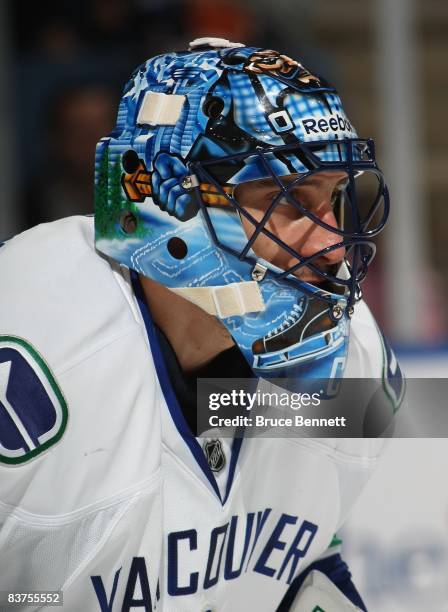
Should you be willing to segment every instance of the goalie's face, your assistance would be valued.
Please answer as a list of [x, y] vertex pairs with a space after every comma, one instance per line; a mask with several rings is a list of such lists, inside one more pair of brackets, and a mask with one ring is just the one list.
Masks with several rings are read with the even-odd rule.
[[[313, 266], [323, 272], [329, 272], [335, 275], [345, 255], [345, 248], [332, 248], [341, 242], [341, 236], [330, 229], [340, 227], [340, 213], [339, 198], [347, 183], [348, 176], [343, 170], [319, 172], [303, 178], [298, 173], [279, 179], [284, 187], [288, 187], [287, 194], [283, 191], [280, 185], [272, 179], [262, 179], [240, 184], [235, 188], [234, 195], [242, 209], [241, 219], [245, 232], [249, 239], [257, 233], [251, 249], [258, 255], [284, 271], [298, 264], [299, 260], [291, 251], [295, 251], [302, 258], [309, 258], [320, 252], [326, 250], [312, 260]], [[320, 284], [324, 279], [305, 265], [291, 271], [298, 279], [314, 284]], [[304, 208], [325, 225], [320, 226], [306, 215], [300, 207]], [[257, 232], [257, 225], [264, 219], [265, 232]], [[289, 252], [272, 238], [277, 238], [290, 248]]]

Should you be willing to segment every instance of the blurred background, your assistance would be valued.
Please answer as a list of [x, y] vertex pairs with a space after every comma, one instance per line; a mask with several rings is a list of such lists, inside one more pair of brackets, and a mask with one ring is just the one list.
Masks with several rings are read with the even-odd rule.
[[[443, 0], [337, 0], [112, 0], [46, 1], [2, 0], [0, 7], [0, 72], [2, 83], [0, 98], [0, 162], [4, 176], [0, 223], [0, 240], [36, 224], [72, 214], [92, 213], [94, 144], [113, 128], [120, 92], [132, 69], [149, 57], [165, 51], [185, 49], [195, 37], [212, 35], [275, 49], [302, 61], [307, 67], [335, 83], [345, 104], [346, 111], [360, 136], [375, 138], [378, 158], [391, 190], [392, 211], [390, 224], [378, 242], [378, 254], [363, 290], [369, 304], [397, 350], [407, 376], [448, 376], [448, 209], [446, 199], [448, 187], [448, 135], [446, 114], [448, 106], [448, 3]], [[345, 534], [362, 592], [366, 592], [372, 610], [401, 612], [419, 610], [448, 611], [448, 494], [443, 483], [448, 465], [448, 442], [414, 440], [392, 445], [386, 464], [371, 494], [369, 488]], [[419, 495], [419, 482], [427, 473], [425, 495]]]

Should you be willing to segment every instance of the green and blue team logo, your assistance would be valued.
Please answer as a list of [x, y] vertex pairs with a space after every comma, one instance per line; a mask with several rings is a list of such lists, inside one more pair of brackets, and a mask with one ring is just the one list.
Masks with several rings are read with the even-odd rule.
[[60, 440], [65, 430], [68, 418], [67, 404], [61, 390], [48, 366], [40, 354], [26, 341], [19, 337], [1, 335], [0, 340], [0, 462], [11, 465], [24, 463], [45, 451]]

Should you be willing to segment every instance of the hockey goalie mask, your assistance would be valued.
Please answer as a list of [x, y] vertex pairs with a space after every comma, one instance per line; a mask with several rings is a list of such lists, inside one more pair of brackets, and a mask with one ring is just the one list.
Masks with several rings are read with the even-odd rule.
[[217, 39], [202, 39], [192, 44], [189, 51], [157, 56], [136, 69], [126, 87], [113, 133], [98, 143], [96, 157], [95, 227], [97, 248], [120, 263], [164, 285], [221, 319], [258, 377], [304, 376], [326, 378], [342, 376], [348, 344], [349, 322], [360, 295], [360, 286], [375, 252], [371, 238], [380, 232], [388, 218], [388, 192], [375, 161], [373, 141], [359, 139], [345, 114], [335, 89], [292, 59], [273, 51], [246, 47]]

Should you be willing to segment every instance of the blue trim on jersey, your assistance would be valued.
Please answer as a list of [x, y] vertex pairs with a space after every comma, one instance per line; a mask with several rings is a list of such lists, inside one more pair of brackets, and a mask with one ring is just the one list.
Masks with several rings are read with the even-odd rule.
[[234, 438], [232, 446], [231, 455], [231, 460], [228, 474], [226, 490], [224, 499], [222, 503], [225, 504], [229, 496], [233, 482], [235, 470], [239, 455], [243, 440], [241, 436], [240, 438]]
[[189, 448], [196, 461], [213, 488], [220, 501], [224, 506], [229, 496], [234, 477], [236, 465], [243, 440], [235, 438], [232, 445], [231, 457], [225, 496], [222, 500], [219, 488], [212, 471], [209, 466], [202, 448], [192, 433], [183, 413], [171, 383], [149, 309], [146, 302], [141, 284], [137, 273], [131, 270], [131, 278], [133, 290], [143, 318], [151, 349], [157, 374], [169, 411], [178, 431]]
[[289, 612], [296, 596], [306, 578], [312, 570], [317, 570], [325, 574], [351, 602], [363, 611], [367, 612], [367, 609], [363, 601], [351, 579], [351, 573], [346, 563], [342, 559], [338, 553], [316, 561], [311, 564], [300, 574], [293, 580], [288, 590], [276, 610], [276, 612]]

